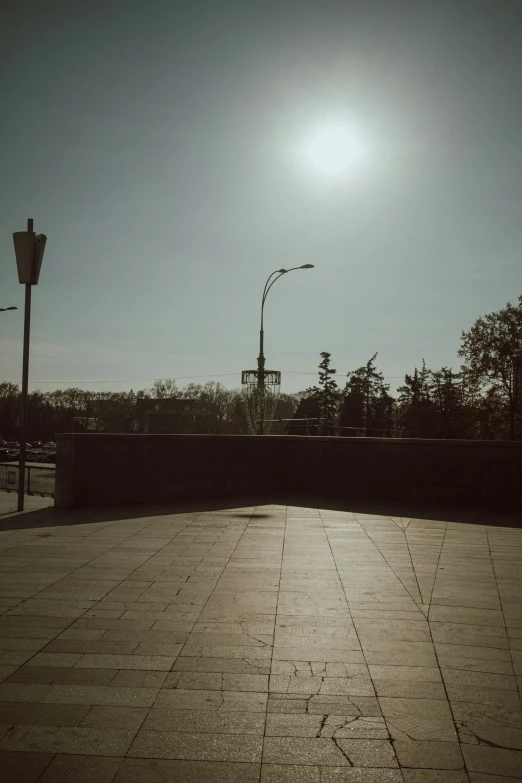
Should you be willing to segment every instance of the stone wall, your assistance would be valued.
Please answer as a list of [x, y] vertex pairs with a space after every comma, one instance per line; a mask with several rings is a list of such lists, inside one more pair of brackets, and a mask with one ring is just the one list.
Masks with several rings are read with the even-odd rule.
[[65, 507], [88, 507], [203, 497], [308, 495], [363, 500], [414, 500], [432, 504], [443, 502], [471, 506], [486, 506], [520, 510], [522, 495], [522, 442], [320, 437], [286, 436], [184, 435], [122, 435], [96, 434], [57, 434], [57, 457], [55, 505]]

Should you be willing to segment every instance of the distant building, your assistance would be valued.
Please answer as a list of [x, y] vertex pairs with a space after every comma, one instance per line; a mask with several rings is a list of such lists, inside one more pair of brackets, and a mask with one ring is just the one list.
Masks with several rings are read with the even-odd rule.
[[105, 428], [101, 420], [95, 417], [73, 417], [72, 419], [74, 431], [77, 432], [97, 432], [104, 431]]
[[139, 398], [136, 403], [136, 419], [139, 423], [138, 431], [144, 433], [170, 434], [191, 433], [202, 433], [208, 431], [208, 416], [198, 411], [198, 401], [194, 399], [169, 398], [159, 399]]
[[273, 417], [270, 433], [276, 435], [282, 435], [286, 434], [288, 426], [293, 417], [293, 403], [289, 400], [278, 400]]

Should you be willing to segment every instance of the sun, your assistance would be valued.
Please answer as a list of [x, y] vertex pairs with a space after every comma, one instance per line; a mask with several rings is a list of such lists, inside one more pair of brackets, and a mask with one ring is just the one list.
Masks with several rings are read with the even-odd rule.
[[337, 177], [347, 174], [358, 162], [364, 149], [356, 128], [345, 120], [329, 120], [311, 127], [305, 135], [299, 148], [299, 155], [309, 169], [317, 174], [327, 177]]

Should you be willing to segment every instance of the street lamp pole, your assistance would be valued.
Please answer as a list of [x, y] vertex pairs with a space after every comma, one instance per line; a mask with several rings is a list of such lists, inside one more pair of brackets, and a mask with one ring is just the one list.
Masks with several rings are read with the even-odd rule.
[[[18, 511], [23, 511], [24, 507], [25, 470], [26, 454], [27, 428], [28, 392], [29, 358], [30, 334], [31, 300], [31, 284], [25, 283], [25, 290], [24, 330], [23, 345], [23, 358], [22, 379], [21, 402], [21, 422], [20, 435], [18, 499]], [[32, 226], [33, 220], [28, 220], [28, 231], [32, 231]]]
[[269, 291], [273, 285], [280, 277], [289, 272], [301, 269], [308, 269], [313, 268], [313, 264], [306, 264], [301, 266], [288, 269], [282, 268], [271, 273], [266, 282], [263, 292], [261, 308], [260, 345], [258, 360], [258, 435], [264, 434], [264, 414], [265, 392], [265, 379], [264, 332], [264, 306]]
[[18, 511], [24, 511], [25, 468], [26, 456], [27, 424], [29, 359], [30, 333], [31, 299], [31, 287], [38, 283], [39, 276], [46, 240], [44, 235], [35, 236], [33, 229], [33, 219], [27, 219], [27, 232], [15, 232], [13, 236], [18, 272], [19, 282], [25, 286], [24, 338], [23, 343], [23, 362], [22, 377], [20, 435], [18, 499]]

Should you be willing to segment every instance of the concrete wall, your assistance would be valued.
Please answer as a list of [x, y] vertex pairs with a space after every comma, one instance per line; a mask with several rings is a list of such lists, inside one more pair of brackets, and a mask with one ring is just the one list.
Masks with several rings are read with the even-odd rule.
[[57, 457], [55, 505], [65, 507], [83, 507], [207, 497], [253, 495], [309, 495], [362, 500], [392, 499], [424, 501], [431, 504], [442, 502], [520, 510], [522, 506], [522, 443], [513, 442], [284, 436], [186, 435], [122, 435], [97, 433], [57, 435]]

